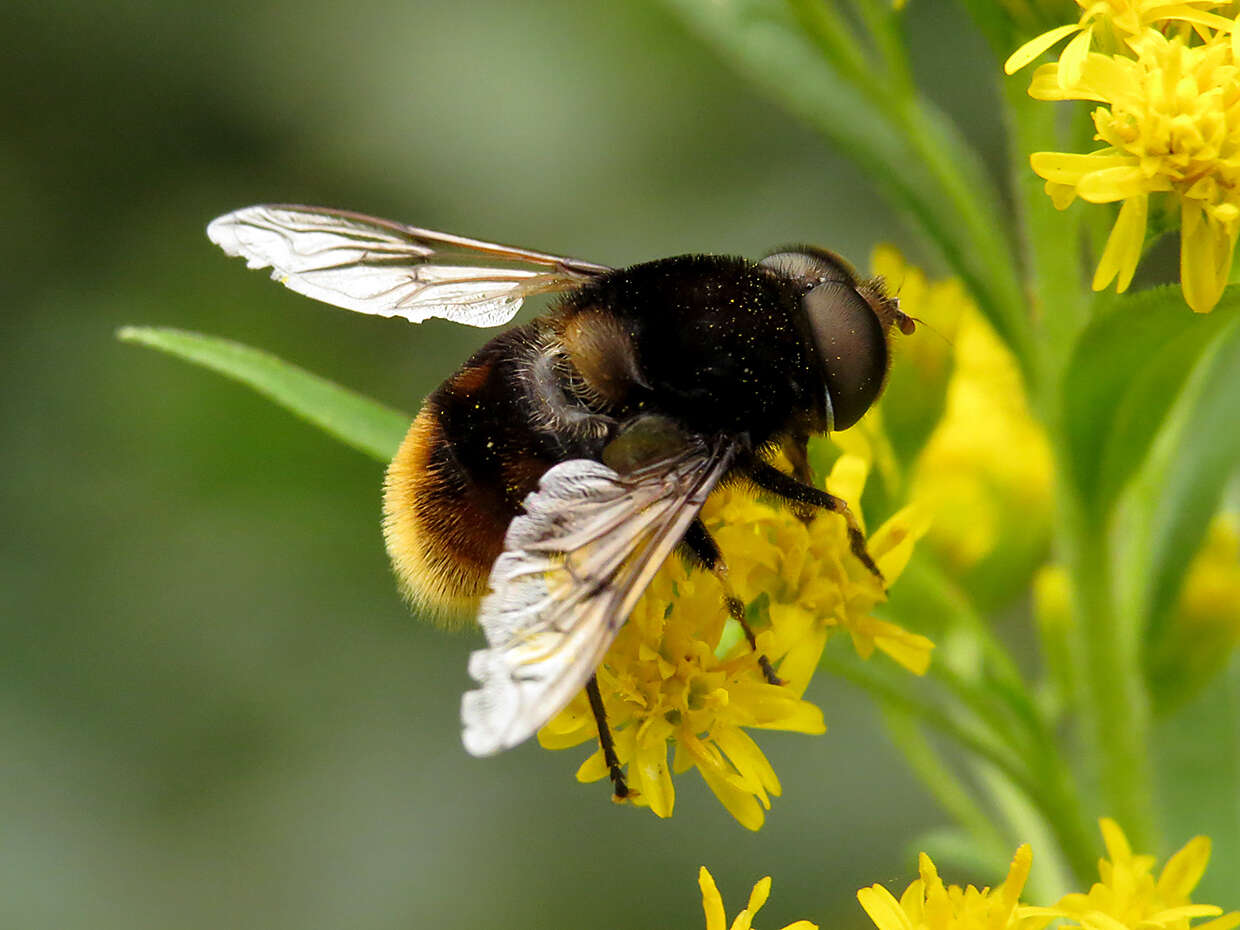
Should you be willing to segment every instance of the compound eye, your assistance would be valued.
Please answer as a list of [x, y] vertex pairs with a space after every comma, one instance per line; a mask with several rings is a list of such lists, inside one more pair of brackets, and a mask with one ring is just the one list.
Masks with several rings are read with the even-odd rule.
[[803, 284], [807, 289], [823, 282], [832, 281], [852, 285], [857, 281], [856, 272], [846, 260], [829, 250], [808, 246], [777, 251], [765, 257], [758, 263], [762, 266], [771, 268]]
[[852, 283], [828, 281], [813, 288], [802, 297], [802, 304], [809, 318], [815, 344], [822, 361], [830, 410], [834, 414], [829, 429], [842, 430], [854, 425], [874, 402], [882, 388], [888, 365], [887, 338], [877, 314]]

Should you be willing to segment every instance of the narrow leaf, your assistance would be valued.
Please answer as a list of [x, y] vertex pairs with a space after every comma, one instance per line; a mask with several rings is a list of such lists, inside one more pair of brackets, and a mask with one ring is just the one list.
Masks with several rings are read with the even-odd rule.
[[1192, 376], [1240, 314], [1240, 295], [1231, 291], [1211, 315], [1189, 313], [1177, 287], [1166, 286], [1118, 300], [1083, 333], [1066, 370], [1063, 388], [1063, 429], [1069, 452], [1068, 468], [1078, 496], [1096, 520], [1107, 516], [1121, 491], [1146, 460], [1152, 445]]
[[124, 327], [116, 332], [119, 340], [151, 347], [212, 370], [245, 384], [350, 446], [382, 462], [390, 461], [408, 429], [411, 418], [408, 414], [388, 407], [283, 360], [267, 352], [225, 339], [170, 328]]
[[1174, 606], [1186, 569], [1202, 543], [1210, 521], [1216, 513], [1228, 482], [1240, 475], [1240, 347], [1240, 314], [1232, 312], [1199, 360], [1193, 378], [1159, 438], [1150, 461], [1133, 486], [1131, 497], [1133, 518], [1125, 522], [1132, 599], [1145, 608], [1155, 625], [1165, 620]]

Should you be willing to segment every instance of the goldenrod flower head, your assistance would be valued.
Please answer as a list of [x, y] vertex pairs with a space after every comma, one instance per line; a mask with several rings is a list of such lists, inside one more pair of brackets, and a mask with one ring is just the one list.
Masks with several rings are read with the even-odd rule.
[[[820, 710], [790, 688], [767, 684], [758, 663], [758, 654], [744, 643], [723, 659], [716, 654], [725, 628], [726, 614], [717, 580], [703, 572], [689, 572], [679, 559], [673, 559], [662, 569], [620, 633], [596, 674], [621, 764], [627, 764], [632, 803], [649, 807], [661, 818], [672, 815], [675, 793], [671, 775], [695, 766], [726, 808], [747, 828], [759, 829], [771, 794], [780, 794], [780, 784], [766, 757], [744, 729], [749, 727], [819, 733], [826, 731]], [[540, 742], [549, 749], [566, 748], [597, 737], [596, 724], [585, 697], [581, 695], [539, 733]], [[596, 750], [577, 772], [578, 780], [593, 781], [608, 776], [601, 750]], [[770, 649], [769, 632], [758, 637], [759, 649]], [[669, 743], [677, 748], [671, 767], [668, 761]]]
[[[749, 605], [750, 622], [757, 633], [757, 651], [731, 632], [719, 583], [710, 573], [689, 569], [675, 557], [661, 569], [607, 654], [596, 675], [621, 764], [626, 764], [632, 802], [664, 817], [672, 815], [675, 793], [671, 775], [694, 767], [733, 816], [750, 830], [761, 827], [772, 796], [781, 793], [777, 776], [747, 729], [774, 729], [816, 734], [826, 731], [820, 709], [800, 698], [816, 667], [827, 636], [833, 629], [847, 630], [863, 655], [877, 647], [913, 670], [925, 671], [932, 642], [869, 616], [869, 611], [886, 597], [881, 585], [851, 553], [842, 517], [822, 513], [806, 526], [792, 511], [725, 488], [712, 495], [701, 515], [725, 554], [734, 591]], [[870, 539], [869, 550], [890, 584], [900, 574], [923, 527], [908, 511], [894, 516]], [[566, 748], [597, 737], [596, 725], [584, 693], [542, 729], [538, 740], [549, 749]], [[859, 498], [865, 465], [846, 456], [833, 472], [829, 485], [837, 494], [836, 479]], [[600, 749], [579, 768], [577, 779], [590, 782], [608, 776]], [[759, 653], [774, 662], [785, 685], [768, 684], [758, 664]], [[669, 766], [668, 745], [676, 748]]]
[[[729, 928], [728, 926], [721, 896], [712, 877], [706, 867], [701, 867], [699, 874], [699, 884], [702, 894], [706, 926], [706, 930], [751, 930], [753, 918], [764, 904], [769, 896], [771, 885], [770, 876], [762, 878], [752, 889], [746, 908], [739, 913]], [[819, 930], [817, 925], [805, 920], [800, 920], [786, 926], [783, 930]]]
[[1231, 22], [1223, 17], [1207, 11], [1226, 5], [1229, 0], [1182, 0], [1176, 3], [1165, 0], [1075, 0], [1083, 11], [1077, 24], [1064, 25], [1048, 31], [1025, 43], [1009, 57], [1004, 66], [1005, 72], [1010, 75], [1024, 67], [1067, 36], [1075, 34], [1060, 56], [1058, 77], [1062, 87], [1069, 87], [1080, 79], [1083, 62], [1090, 51], [1099, 46], [1103, 52], [1121, 52], [1133, 47], [1135, 42], [1150, 26], [1175, 22], [1197, 25], [1217, 30], [1230, 30]]
[[1119, 292], [1128, 288], [1142, 251], [1151, 194], [1168, 194], [1179, 207], [1181, 219], [1181, 284], [1186, 301], [1196, 312], [1207, 312], [1217, 303], [1229, 274], [1240, 223], [1240, 74], [1233, 53], [1232, 37], [1219, 30], [1201, 44], [1189, 44], [1181, 35], [1170, 38], [1150, 27], [1129, 41], [1135, 57], [1089, 53], [1083, 56], [1078, 77], [1065, 81], [1061, 64], [1039, 67], [1029, 91], [1036, 98], [1050, 100], [1082, 99], [1103, 102], [1092, 114], [1099, 139], [1108, 146], [1088, 154], [1042, 152], [1031, 155], [1032, 169], [1047, 181], [1047, 191], [1062, 210], [1077, 196], [1091, 203], [1123, 202], [1092, 282], [1096, 291], [1115, 280]]
[[1048, 918], [1030, 915], [1018, 903], [1032, 865], [1032, 851], [1028, 845], [1022, 845], [1016, 852], [1005, 881], [994, 889], [945, 885], [928, 855], [922, 852], [919, 862], [920, 878], [910, 885], [898, 901], [887, 889], [877, 884], [857, 891], [858, 900], [879, 930], [1023, 930], [1045, 924]]
[[1211, 845], [1208, 837], [1197, 836], [1170, 858], [1157, 879], [1153, 873], [1155, 856], [1134, 854], [1123, 832], [1115, 821], [1103, 817], [1100, 824], [1108, 856], [1099, 862], [1100, 880], [1085, 894], [1068, 894], [1054, 908], [1037, 910], [1047, 916], [1064, 917], [1089, 930], [1188, 930], [1191, 918], [1218, 917], [1208, 923], [1196, 925], [1195, 930], [1230, 930], [1240, 924], [1240, 911], [1219, 917], [1223, 909], [1212, 905], [1194, 905], [1189, 896], [1202, 877], [1209, 859]]

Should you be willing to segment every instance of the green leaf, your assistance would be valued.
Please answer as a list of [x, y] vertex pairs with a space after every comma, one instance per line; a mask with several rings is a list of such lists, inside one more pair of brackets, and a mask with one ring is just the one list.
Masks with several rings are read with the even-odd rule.
[[890, 201], [910, 215], [924, 234], [938, 246], [949, 265], [973, 293], [981, 309], [1029, 373], [1033, 365], [1034, 346], [1009, 237], [993, 205], [1001, 202], [979, 158], [951, 123], [926, 99], [909, 93], [864, 55], [865, 40], [851, 33], [829, 5], [816, 0], [667, 0], [668, 5], [772, 96], [825, 135], [869, 176]]
[[1234, 310], [1221, 320], [1217, 333], [1200, 356], [1178, 403], [1161, 431], [1147, 466], [1142, 470], [1125, 501], [1123, 532], [1128, 599], [1134, 606], [1145, 607], [1154, 624], [1153, 635], [1158, 636], [1158, 625], [1169, 617], [1179, 593], [1185, 571], [1201, 545], [1210, 522], [1217, 511], [1228, 482], [1240, 474], [1240, 315]]
[[1069, 460], [1066, 466], [1078, 497], [1093, 520], [1104, 520], [1111, 511], [1118, 496], [1144, 462], [1178, 399], [1225, 333], [1235, 324], [1240, 310], [1240, 293], [1229, 291], [1212, 314], [1198, 315], [1187, 311], [1178, 287], [1166, 286], [1118, 300], [1081, 335], [1064, 377], [1062, 425]]
[[125, 327], [116, 332], [119, 340], [151, 347], [212, 370], [245, 384], [350, 446], [382, 462], [390, 461], [408, 429], [411, 417], [287, 362], [267, 352], [225, 339], [169, 328]]

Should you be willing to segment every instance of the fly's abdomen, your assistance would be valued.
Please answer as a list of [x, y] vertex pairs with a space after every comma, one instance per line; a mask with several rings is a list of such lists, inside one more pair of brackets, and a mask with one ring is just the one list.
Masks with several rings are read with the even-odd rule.
[[536, 488], [540, 476], [557, 461], [533, 427], [521, 377], [524, 335], [520, 329], [507, 332], [486, 346], [428, 397], [386, 473], [384, 500], [384, 531], [386, 547], [405, 597], [428, 615], [447, 624], [468, 621], [485, 591], [491, 567], [502, 551], [504, 535], [525, 496]]

